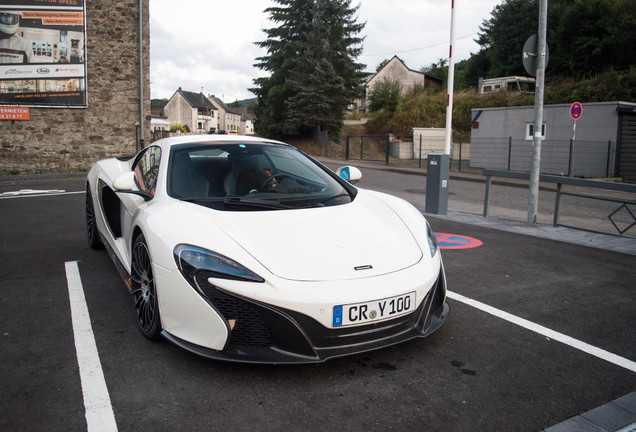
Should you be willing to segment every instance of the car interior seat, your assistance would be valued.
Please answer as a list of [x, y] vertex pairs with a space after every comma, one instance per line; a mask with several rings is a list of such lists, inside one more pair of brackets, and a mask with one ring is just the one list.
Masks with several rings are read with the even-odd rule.
[[235, 158], [232, 168], [229, 172], [224, 181], [225, 192], [230, 195], [236, 195], [241, 196], [249, 194], [251, 191], [258, 190], [260, 186], [257, 174], [257, 167], [252, 156]]
[[181, 198], [186, 198], [207, 197], [209, 192], [209, 182], [204, 176], [200, 175], [194, 167], [188, 152], [183, 151], [175, 153], [171, 168], [170, 179], [170, 191], [175, 195]]

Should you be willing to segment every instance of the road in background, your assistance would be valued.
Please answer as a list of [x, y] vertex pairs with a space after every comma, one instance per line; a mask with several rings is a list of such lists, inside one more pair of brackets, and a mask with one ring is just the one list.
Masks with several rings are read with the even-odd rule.
[[[336, 161], [323, 159], [324, 163], [333, 170], [348, 163], [358, 167], [363, 173], [362, 179], [356, 186], [385, 192], [399, 196], [421, 208], [425, 209], [426, 177], [423, 169], [405, 168], [397, 168], [376, 163], [356, 161]], [[568, 196], [561, 196], [559, 223], [607, 233], [613, 235], [619, 234], [608, 217], [613, 212], [619, 208], [620, 204], [593, 199]], [[500, 179], [493, 179], [490, 192], [488, 217], [527, 223], [528, 201], [528, 189], [527, 182], [507, 181]], [[448, 211], [483, 216], [485, 189], [485, 178], [482, 174], [452, 172], [449, 182]], [[537, 224], [552, 225], [555, 211], [556, 185], [542, 184], [539, 197]], [[636, 197], [628, 193], [609, 191], [603, 191], [587, 188], [564, 186], [562, 191], [636, 201]], [[613, 218], [622, 230], [636, 221], [627, 211], [619, 211]], [[636, 238], [636, 225], [624, 233], [628, 237]]]

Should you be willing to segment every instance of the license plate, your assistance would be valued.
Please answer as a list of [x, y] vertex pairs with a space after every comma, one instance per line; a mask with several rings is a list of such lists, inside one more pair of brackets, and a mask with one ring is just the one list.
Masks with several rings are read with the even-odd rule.
[[338, 327], [350, 325], [367, 323], [395, 317], [406, 314], [415, 310], [416, 299], [414, 291], [409, 293], [383, 299], [360, 303], [334, 306], [333, 311], [333, 327]]

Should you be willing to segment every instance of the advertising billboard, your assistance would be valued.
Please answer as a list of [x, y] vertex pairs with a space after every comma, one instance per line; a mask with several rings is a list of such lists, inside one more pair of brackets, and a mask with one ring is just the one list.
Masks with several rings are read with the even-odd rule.
[[87, 107], [85, 38], [86, 40], [85, 0], [0, 0], [0, 105], [8, 106]]

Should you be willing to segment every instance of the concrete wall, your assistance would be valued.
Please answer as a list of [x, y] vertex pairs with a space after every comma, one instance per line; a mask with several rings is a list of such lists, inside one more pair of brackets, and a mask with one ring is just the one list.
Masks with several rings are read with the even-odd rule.
[[[139, 4], [138, 0], [86, 0], [87, 56], [87, 72], [88, 108], [30, 108], [30, 120], [23, 121], [7, 120], [0, 121], [0, 173], [37, 172], [68, 170], [86, 170], [99, 159], [136, 153], [137, 124], [139, 120]], [[144, 105], [145, 116], [144, 127], [146, 146], [150, 141], [149, 37], [149, 0], [143, 0], [144, 30]]]
[[413, 145], [415, 158], [419, 158], [420, 154], [423, 159], [425, 159], [429, 153], [436, 153], [443, 154], [445, 151], [445, 128], [413, 128]]
[[[532, 140], [528, 133], [528, 125], [534, 122], [534, 106], [517, 107], [473, 109], [473, 127], [471, 131], [471, 166], [492, 169], [507, 169], [510, 159], [510, 169], [514, 171], [530, 171]], [[582, 117], [576, 122], [576, 138], [573, 152], [572, 175], [591, 177], [604, 177], [609, 165], [609, 175], [613, 176], [615, 152], [618, 128], [617, 102], [605, 102], [584, 104]], [[570, 140], [573, 136], [573, 121], [570, 116], [570, 103], [544, 106], [543, 122], [546, 126], [545, 135], [541, 147], [541, 172], [548, 174], [567, 174], [569, 168]], [[609, 159], [608, 165], [608, 145], [611, 140]]]

